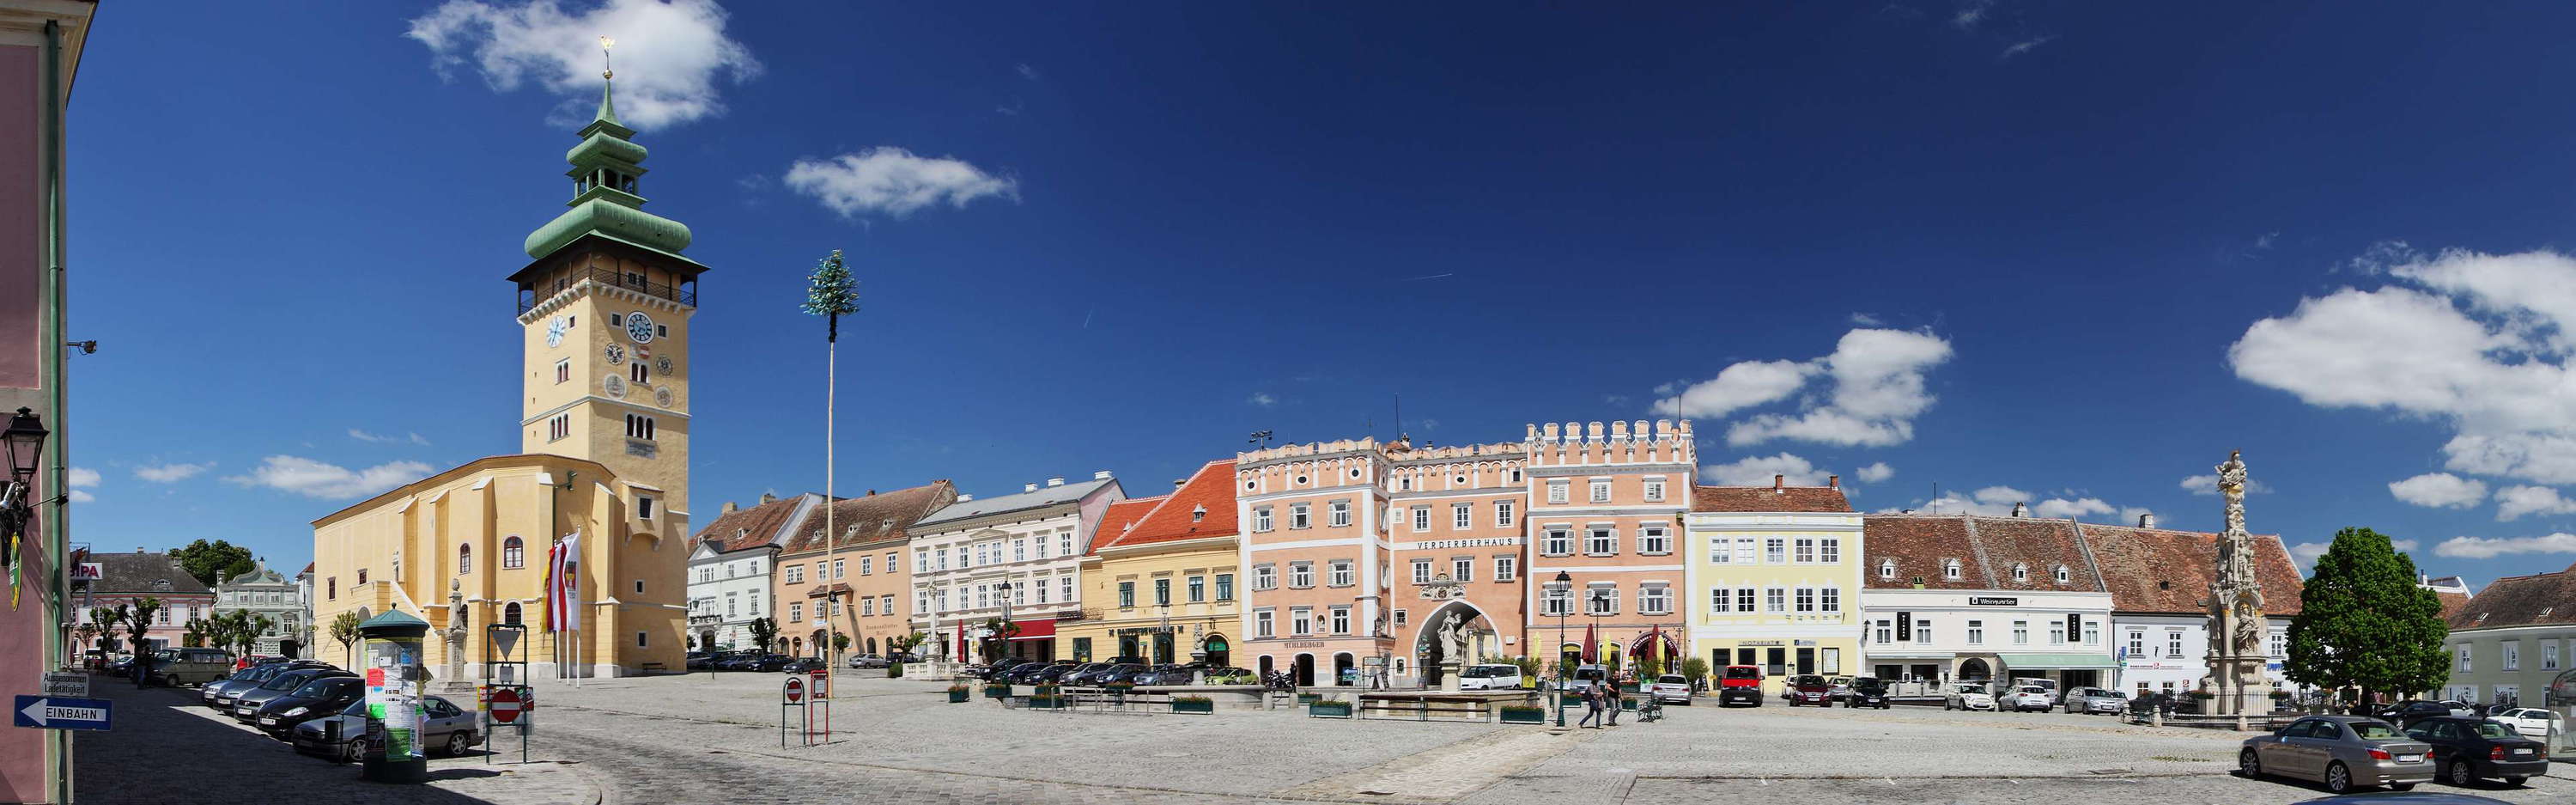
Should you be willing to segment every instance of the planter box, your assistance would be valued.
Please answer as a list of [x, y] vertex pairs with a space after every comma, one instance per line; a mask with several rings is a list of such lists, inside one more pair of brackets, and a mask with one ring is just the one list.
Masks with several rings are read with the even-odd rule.
[[1309, 717], [1320, 717], [1350, 718], [1352, 714], [1351, 703], [1342, 701], [1324, 701], [1318, 700], [1307, 704]]
[[1177, 713], [1189, 713], [1212, 714], [1214, 709], [1214, 704], [1213, 700], [1205, 701], [1186, 701], [1176, 700], [1171, 702], [1171, 711]]
[[970, 691], [964, 690], [948, 690], [947, 695], [949, 703], [963, 703], [969, 701], [970, 695]]
[[1641, 692], [1641, 683], [1631, 682], [1618, 684], [1617, 688], [1620, 692], [1627, 693], [1636, 693]]
[[1637, 710], [1639, 703], [1639, 699], [1629, 698], [1623, 698], [1621, 701], [1621, 709], [1625, 711], [1633, 712]]
[[1559, 702], [1562, 706], [1573, 707], [1580, 707], [1584, 705], [1583, 697], [1577, 693], [1559, 693]]
[[1065, 702], [1061, 696], [1053, 695], [1034, 695], [1028, 698], [1028, 709], [1061, 709], [1065, 707]]
[[1543, 709], [1535, 709], [1524, 711], [1507, 709], [1500, 711], [1501, 723], [1512, 724], [1544, 724], [1547, 720], [1547, 712]]

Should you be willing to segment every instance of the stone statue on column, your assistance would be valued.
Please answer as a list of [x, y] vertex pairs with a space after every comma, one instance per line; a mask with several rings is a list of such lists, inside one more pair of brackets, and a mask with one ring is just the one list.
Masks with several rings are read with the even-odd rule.
[[450, 692], [472, 691], [474, 686], [465, 673], [464, 647], [469, 618], [461, 588], [461, 580], [452, 579], [448, 610], [450, 623], [444, 633], [446, 640], [446, 670], [442, 690]]
[[2217, 467], [2217, 485], [2225, 502], [2224, 530], [2216, 537], [2216, 557], [2210, 598], [2204, 602], [2207, 614], [2209, 680], [2213, 688], [2212, 714], [2237, 716], [2242, 729], [2249, 718], [2269, 715], [2271, 687], [2265, 672], [2270, 658], [2265, 643], [2269, 631], [2251, 536], [2245, 528], [2243, 500], [2247, 481], [2246, 468], [2238, 451], [2231, 451], [2230, 459]]

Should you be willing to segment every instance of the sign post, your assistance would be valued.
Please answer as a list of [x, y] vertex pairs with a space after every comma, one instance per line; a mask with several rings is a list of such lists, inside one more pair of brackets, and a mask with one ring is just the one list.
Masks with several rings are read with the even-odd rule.
[[780, 729], [782, 749], [786, 746], [786, 722], [789, 708], [796, 709], [799, 713], [799, 739], [810, 746], [810, 719], [806, 713], [806, 696], [805, 681], [802, 677], [791, 675], [785, 678], [782, 688]]
[[831, 731], [830, 722], [830, 669], [816, 669], [809, 672], [809, 714], [814, 707], [819, 705], [821, 709], [821, 743], [829, 743]]
[[[487, 738], [496, 732], [495, 725], [513, 726], [521, 737], [523, 764], [529, 760], [529, 741], [533, 728], [533, 692], [524, 686], [529, 682], [524, 655], [519, 650], [527, 628], [519, 623], [487, 623], [483, 668], [484, 692], [479, 698], [483, 733]], [[506, 690], [518, 704], [515, 718], [504, 720], [493, 709], [499, 696]]]

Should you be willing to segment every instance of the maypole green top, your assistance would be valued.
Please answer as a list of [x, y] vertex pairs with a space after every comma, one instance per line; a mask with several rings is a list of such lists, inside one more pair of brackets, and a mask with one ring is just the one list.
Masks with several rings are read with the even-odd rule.
[[613, 105], [613, 86], [605, 84], [595, 119], [577, 133], [583, 140], [566, 154], [567, 162], [574, 167], [565, 174], [575, 180], [575, 194], [564, 213], [530, 234], [523, 245], [531, 258], [541, 258], [586, 235], [595, 233], [677, 256], [692, 242], [687, 226], [639, 209], [646, 200], [636, 193], [647, 151], [628, 139], [635, 133], [618, 119]]

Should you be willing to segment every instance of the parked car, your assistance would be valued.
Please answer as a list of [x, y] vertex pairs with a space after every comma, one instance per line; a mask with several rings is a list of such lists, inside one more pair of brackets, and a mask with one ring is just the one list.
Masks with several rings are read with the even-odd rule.
[[2060, 703], [2063, 691], [2057, 681], [2043, 677], [2023, 677], [2012, 679], [2010, 683], [2012, 689], [2017, 692], [2020, 687], [2038, 687], [2048, 696], [2050, 707], [2054, 707]]
[[1517, 665], [1507, 664], [1471, 665], [1460, 670], [1458, 684], [1459, 690], [1502, 690], [1519, 688], [1523, 682], [1521, 670]]
[[256, 686], [242, 691], [234, 697], [234, 703], [229, 713], [237, 722], [252, 723], [261, 707], [270, 701], [290, 695], [308, 683], [320, 678], [354, 676], [349, 672], [334, 669], [314, 668], [301, 668], [283, 671]]
[[709, 667], [713, 659], [713, 652], [697, 651], [691, 651], [684, 655], [684, 667], [688, 670], [705, 670]]
[[847, 659], [847, 666], [854, 669], [873, 668], [888, 668], [893, 663], [884, 657], [873, 654], [854, 654]]
[[1831, 690], [1827, 679], [1820, 675], [1807, 674], [1790, 677], [1783, 689], [1783, 696], [1791, 707], [1808, 704], [1830, 707], [1831, 702]]
[[2404, 731], [2407, 736], [2431, 745], [2435, 767], [2443, 780], [2455, 786], [2467, 787], [2484, 778], [2499, 778], [2509, 786], [2520, 786], [2530, 777], [2545, 774], [2551, 766], [2546, 745], [2523, 736], [2515, 727], [2496, 720], [2456, 717], [2426, 718]]
[[1147, 668], [1143, 665], [1131, 663], [1121, 663], [1095, 674], [1092, 678], [1096, 684], [1107, 684], [1123, 682], [1128, 682], [1132, 684], [1132, 677]]
[[2408, 700], [2389, 705], [2375, 714], [2379, 718], [2404, 727], [2411, 727], [2418, 722], [2429, 718], [2467, 716], [2465, 708], [2455, 709], [2448, 704], [2436, 701]]
[[333, 676], [314, 679], [287, 694], [270, 700], [258, 710], [252, 723], [273, 736], [283, 739], [298, 725], [305, 721], [338, 713], [352, 703], [364, 700], [366, 687], [363, 679], [355, 676]]
[[232, 666], [232, 671], [236, 673], [264, 663], [281, 661], [287, 658], [270, 655], [247, 654], [235, 659]]
[[1049, 664], [1033, 674], [1031, 684], [1061, 684], [1064, 677], [1085, 664], [1070, 660], [1060, 660]]
[[2523, 736], [2546, 740], [2552, 728], [2562, 733], [2566, 731], [2562, 718], [2548, 710], [2540, 708], [2509, 708], [2491, 714], [2490, 718], [2514, 727]]
[[1885, 685], [1874, 677], [1858, 677], [1844, 700], [1847, 708], [1873, 707], [1879, 709], [1888, 709], [1892, 703]]
[[1072, 686], [1095, 686], [1102, 684], [1094, 679], [1101, 673], [1114, 667], [1114, 664], [1105, 662], [1092, 662], [1079, 665], [1073, 670], [1064, 673], [1057, 679], [1061, 684]]
[[1741, 703], [1759, 707], [1763, 702], [1760, 688], [1765, 676], [1760, 666], [1737, 665], [1724, 668], [1719, 683], [1718, 699], [1721, 706]]
[[1828, 678], [1829, 698], [1835, 702], [1840, 702], [1845, 700], [1850, 692], [1853, 679], [1848, 676], [1836, 676]]
[[829, 669], [829, 663], [826, 659], [812, 657], [795, 657], [780, 665], [778, 670], [793, 674], [800, 674]]
[[1579, 690], [1590, 687], [1598, 683], [1605, 683], [1609, 678], [1609, 673], [1605, 666], [1597, 664], [1583, 664], [1575, 666], [1572, 679], [1572, 690]]
[[1994, 696], [1988, 692], [1985, 686], [1979, 683], [1959, 683], [1953, 685], [1943, 693], [1944, 710], [1978, 710], [1993, 711], [1997, 710], [1997, 702]]
[[148, 683], [174, 686], [191, 684], [200, 685], [219, 680], [231, 674], [234, 661], [228, 652], [211, 648], [180, 648], [163, 650], [157, 654]]
[[2094, 714], [2118, 714], [2128, 708], [2127, 697], [2118, 691], [2101, 688], [2080, 688], [2072, 691], [2065, 697], [2063, 704], [2067, 713]]
[[2432, 745], [2409, 737], [2388, 722], [2365, 716], [2312, 716], [2300, 719], [2272, 734], [2245, 739], [2239, 753], [2239, 772], [2250, 779], [2277, 774], [2320, 782], [2332, 793], [2344, 795], [2356, 787], [2383, 786], [2402, 791], [2435, 778]]
[[1644, 693], [1655, 701], [1691, 705], [1693, 690], [1688, 677], [1680, 674], [1662, 674], [1647, 686]]
[[2025, 712], [2032, 711], [2045, 712], [2053, 707], [2052, 697], [2047, 689], [2031, 685], [2023, 685], [2012, 689], [1997, 703], [2000, 708], [2008, 708], [2016, 712]]
[[[292, 741], [297, 751], [318, 755], [341, 762], [358, 762], [364, 753], [367, 710], [362, 699], [331, 716], [311, 719], [296, 726], [292, 733]], [[451, 755], [465, 754], [479, 744], [482, 736], [475, 732], [476, 715], [473, 711], [461, 709], [441, 696], [429, 696], [424, 699], [424, 713], [418, 742], [429, 749]], [[333, 722], [339, 725], [337, 742], [328, 739], [325, 727]]]
[[201, 687], [201, 702], [221, 712], [229, 712], [239, 694], [256, 688], [277, 674], [302, 668], [328, 668], [327, 664], [309, 660], [299, 660], [293, 662], [263, 664], [235, 674], [227, 679]]

